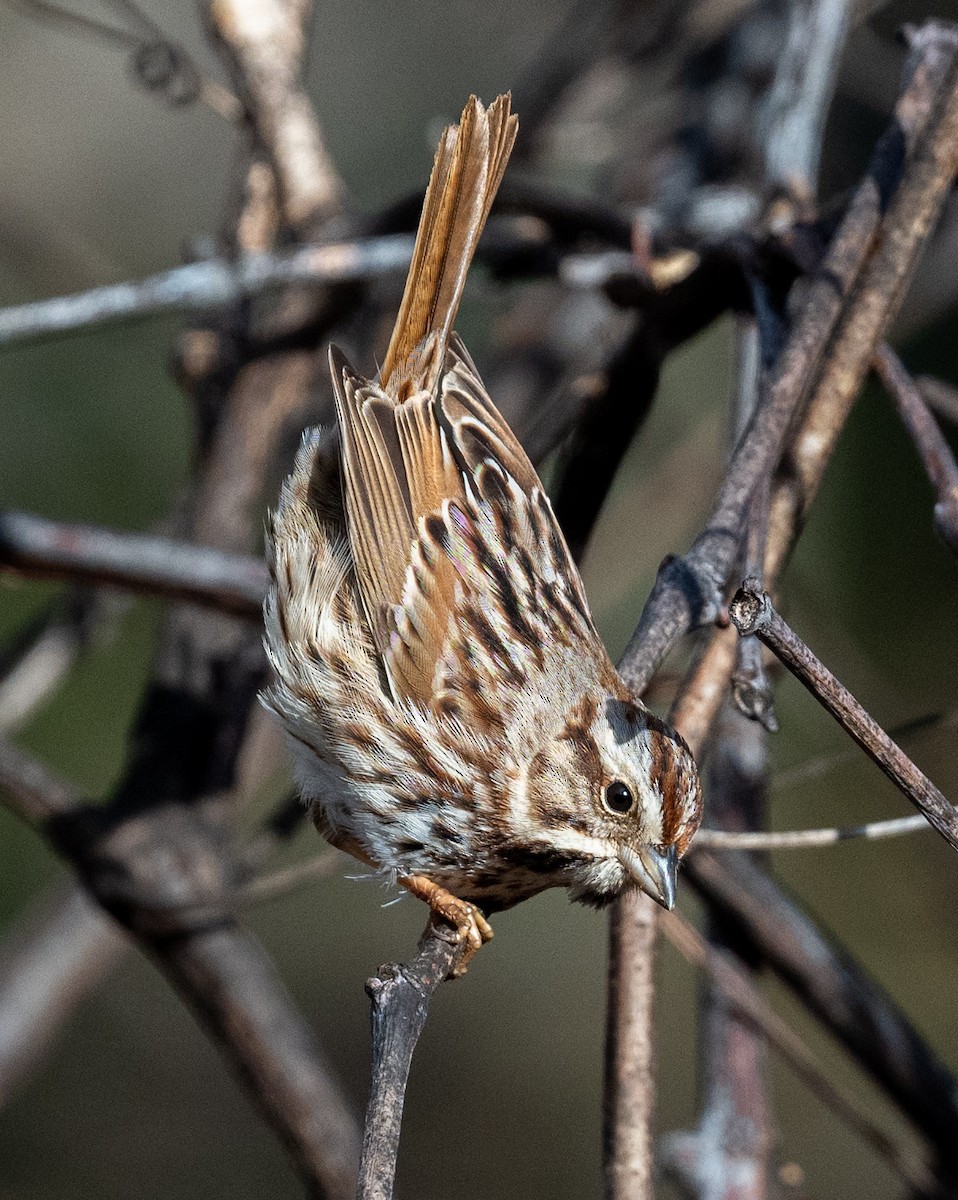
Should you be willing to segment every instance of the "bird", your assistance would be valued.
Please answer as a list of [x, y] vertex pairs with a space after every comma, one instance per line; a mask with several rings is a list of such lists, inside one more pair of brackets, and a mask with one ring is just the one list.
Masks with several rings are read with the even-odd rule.
[[458, 973], [493, 933], [487, 917], [551, 887], [566, 887], [571, 898], [600, 908], [636, 886], [668, 909], [674, 905], [677, 866], [701, 820], [701, 788], [693, 757], [680, 735], [649, 710], [619, 677], [596, 630], [578, 570], [534, 467], [490, 397], [454, 325], [470, 264], [518, 132], [510, 96], [502, 95], [486, 108], [473, 96], [439, 141], [399, 312], [380, 370], [368, 380], [333, 346], [328, 352], [338, 423], [307, 431], [267, 533], [271, 582], [265, 605], [265, 643], [274, 676], [262, 698], [284, 727], [300, 792], [324, 838], [429, 905], [433, 921], [447, 922], [463, 945]]

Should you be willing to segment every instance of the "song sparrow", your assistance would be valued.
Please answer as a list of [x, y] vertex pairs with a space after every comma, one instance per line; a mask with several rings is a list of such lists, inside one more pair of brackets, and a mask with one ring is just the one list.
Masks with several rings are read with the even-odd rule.
[[276, 679], [264, 697], [288, 732], [301, 789], [324, 836], [418, 896], [456, 926], [470, 956], [492, 933], [482, 913], [499, 910], [552, 886], [567, 886], [573, 899], [601, 906], [635, 884], [668, 908], [674, 903], [676, 865], [700, 821], [700, 785], [691, 755], [679, 736], [647, 710], [619, 679], [593, 625], [583, 588], [535, 469], [487, 394], [464, 346], [452, 329], [472, 256], [515, 139], [518, 124], [506, 95], [486, 109], [473, 97], [439, 144], [398, 319], [377, 381], [358, 376], [335, 348], [330, 353], [339, 430], [308, 431], [272, 523], [270, 556], [273, 582], [266, 605], [266, 642]]

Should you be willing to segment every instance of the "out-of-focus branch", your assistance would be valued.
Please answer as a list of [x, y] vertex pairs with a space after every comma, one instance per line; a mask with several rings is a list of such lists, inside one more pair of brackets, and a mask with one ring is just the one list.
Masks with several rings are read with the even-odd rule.
[[874, 1079], [933, 1148], [937, 1170], [950, 1179], [958, 1163], [958, 1083], [891, 998], [872, 980], [843, 948], [832, 941], [749, 856], [705, 850], [690, 852], [683, 874], [710, 905], [733, 916], [762, 957]]
[[37, 578], [67, 579], [73, 582], [111, 586], [130, 591], [192, 602], [252, 619], [259, 617], [268, 581], [267, 568], [261, 559], [146, 534], [119, 532], [108, 528], [56, 522], [25, 512], [0, 512], [0, 567]]
[[731, 618], [742, 636], [755, 635], [773, 651], [786, 666], [862, 748], [953, 848], [958, 849], [958, 811], [885, 732], [841, 683], [814, 655], [774, 609], [768, 596], [748, 580], [736, 594], [729, 608]]
[[958, 426], [958, 388], [939, 379], [929, 376], [922, 376], [915, 380], [930, 407], [953, 425]]
[[40, 826], [72, 812], [76, 806], [76, 800], [69, 784], [28, 754], [5, 740], [0, 740], [0, 801], [24, 821], [31, 825]]
[[212, 35], [221, 48], [260, 144], [272, 163], [279, 187], [284, 213], [289, 223], [303, 234], [337, 213], [344, 195], [343, 184], [328, 153], [313, 107], [300, 82], [306, 42], [306, 18], [311, 7], [310, 0], [210, 0], [207, 12]]
[[54, 691], [80, 657], [96, 646], [109, 640], [120, 621], [127, 602], [117, 597], [106, 597], [88, 589], [73, 589], [55, 600], [27, 622], [0, 651], [0, 736], [8, 736], [17, 731]]
[[[250, 712], [265, 673], [259, 632], [219, 614], [180, 604], [168, 616], [122, 777], [112, 796], [103, 805], [31, 812], [39, 789], [20, 786], [17, 795], [26, 814], [44, 818], [44, 830], [101, 905], [127, 929], [175, 987], [214, 1040], [282, 1140], [312, 1193], [341, 1200], [353, 1194], [360, 1135], [348, 1102], [312, 1031], [289, 997], [263, 949], [239, 927], [232, 909], [241, 868], [230, 846], [229, 803]], [[202, 450], [190, 495], [188, 536], [224, 554], [247, 554], [258, 541], [263, 489], [287, 424], [300, 417], [313, 376], [313, 357], [302, 352], [273, 355], [250, 364], [235, 352], [227, 362], [191, 368], [191, 389], [203, 415]], [[208, 332], [223, 343], [234, 333], [238, 313]], [[240, 219], [236, 247], [242, 253], [254, 232]], [[294, 77], [299, 64], [286, 62], [287, 78]]]
[[[934, 1194], [934, 1176], [927, 1162], [874, 1123], [867, 1111], [833, 1086], [816, 1058], [794, 1031], [774, 1010], [758, 989], [752, 978], [733, 956], [712, 946], [677, 911], [661, 915], [661, 931], [685, 959], [704, 973], [711, 984], [744, 1020], [766, 1039], [819, 1101], [859, 1135], [916, 1194]], [[688, 1135], [668, 1135], [662, 1157], [684, 1178], [697, 1195], [702, 1181], [700, 1149], [688, 1141]]]
[[921, 391], [891, 347], [886, 344], [878, 348], [875, 358], [875, 369], [883, 384], [895, 401], [899, 414], [919, 452], [937, 496], [934, 515], [936, 529], [953, 553], [958, 554], [958, 465], [948, 443], [937, 424]]
[[214, 259], [191, 263], [140, 280], [102, 286], [81, 293], [0, 309], [0, 348], [55, 335], [98, 328], [108, 324], [171, 313], [190, 313], [220, 306], [226, 307], [287, 285], [302, 284], [319, 287], [366, 280], [407, 270], [414, 240], [403, 233], [367, 239], [302, 246], [285, 252], [269, 251], [241, 255], [234, 260]]
[[847, 0], [793, 0], [789, 5], [789, 25], [785, 44], [765, 108], [765, 127], [762, 138], [766, 185], [787, 195], [801, 208], [809, 205], [815, 195], [824, 132], [842, 53], [853, 21], [855, 5]]
[[67, 1022], [80, 1002], [111, 967], [127, 945], [119, 929], [80, 888], [73, 886], [45, 898], [40, 908], [6, 938], [0, 960], [0, 1109], [5, 1108], [19, 1085], [29, 1077], [58, 1030]]
[[[723, 992], [706, 986], [703, 999], [700, 1044], [701, 1109], [695, 1129], [683, 1137], [684, 1159], [693, 1187], [692, 1194], [702, 1200], [763, 1200], [769, 1193], [770, 1159], [776, 1139], [774, 1118], [765, 1077], [765, 1047], [760, 1035], [729, 1002]], [[718, 724], [710, 759], [706, 802], [713, 819], [724, 828], [746, 828], [762, 821], [767, 780], [766, 730], [737, 711], [727, 697]], [[735, 920], [726, 913], [710, 910], [706, 915], [706, 935], [715, 952], [733, 954], [743, 976], [756, 978], [762, 963]]]

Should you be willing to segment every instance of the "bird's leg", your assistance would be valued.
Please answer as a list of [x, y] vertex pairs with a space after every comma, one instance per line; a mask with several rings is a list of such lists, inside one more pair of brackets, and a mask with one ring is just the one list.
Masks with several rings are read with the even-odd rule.
[[493, 931], [488, 922], [476, 906], [459, 898], [427, 877], [420, 875], [399, 876], [397, 882], [412, 894], [426, 902], [434, 914], [447, 922], [456, 929], [457, 939], [464, 944], [464, 950], [452, 974], [454, 978], [465, 974], [469, 963], [484, 943], [493, 938]]
[[[409, 892], [426, 903], [434, 914], [455, 928], [458, 941], [465, 943], [465, 947], [453, 973], [454, 978], [465, 974], [469, 963], [484, 943], [493, 937], [492, 927], [476, 906], [459, 898], [424, 875], [400, 875], [396, 881]], [[356, 839], [340, 830], [332, 829], [319, 807], [313, 816], [317, 827], [329, 843], [374, 868], [378, 866], [363, 849]]]

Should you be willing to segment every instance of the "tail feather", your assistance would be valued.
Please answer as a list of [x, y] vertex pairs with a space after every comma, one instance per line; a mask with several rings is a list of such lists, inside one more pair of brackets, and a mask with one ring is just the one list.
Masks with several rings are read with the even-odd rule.
[[[431, 390], [437, 380], [459, 306], [468, 270], [516, 138], [518, 120], [510, 111], [510, 96], [504, 95], [486, 109], [474, 96], [469, 100], [459, 125], [448, 128], [439, 144], [425, 200], [413, 256], [400, 310], [380, 374], [381, 387], [398, 396], [404, 382], [415, 374], [419, 385]], [[410, 360], [426, 336], [433, 333], [425, 359]]]

